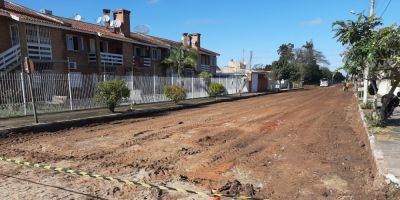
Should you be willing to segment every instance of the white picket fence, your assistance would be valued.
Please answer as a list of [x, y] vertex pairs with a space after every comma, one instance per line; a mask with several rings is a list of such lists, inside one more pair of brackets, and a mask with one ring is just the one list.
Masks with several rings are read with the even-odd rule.
[[[164, 87], [168, 85], [182, 85], [187, 91], [187, 99], [207, 97], [209, 96], [206, 89], [207, 84], [205, 80], [200, 78], [186, 78], [168, 77], [146, 76], [121, 76], [90, 74], [71, 73], [67, 74], [43, 73], [37, 73], [32, 75], [32, 86], [37, 106], [38, 113], [45, 113], [98, 108], [104, 106], [96, 102], [95, 97], [95, 91], [98, 84], [105, 80], [121, 79], [125, 81], [130, 91], [130, 97], [123, 100], [122, 105], [150, 103], [168, 101], [164, 94]], [[0, 73], [0, 118], [29, 115], [33, 113], [32, 108], [30, 90], [28, 79], [28, 75], [21, 73]], [[243, 78], [230, 77], [232, 78], [213, 78], [209, 81], [212, 83], [216, 82], [221, 83], [225, 87], [228, 94], [235, 94], [240, 92], [245, 87], [245, 82]]]

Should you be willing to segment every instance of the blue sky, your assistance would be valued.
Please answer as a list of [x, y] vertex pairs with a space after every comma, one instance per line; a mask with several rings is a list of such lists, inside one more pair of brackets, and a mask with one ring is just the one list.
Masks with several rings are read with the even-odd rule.
[[[356, 18], [349, 11], [351, 10], [368, 13], [370, 0], [246, 0], [67, 0], [13, 0], [11, 1], [37, 10], [46, 9], [52, 10], [54, 14], [66, 17], [72, 17], [78, 13], [87, 21], [94, 23], [96, 18], [101, 16], [103, 8], [117, 9], [122, 8], [131, 10], [131, 27], [145, 24], [151, 27], [150, 34], [176, 40], [180, 40], [182, 32], [192, 33], [197, 32], [202, 33], [202, 46], [220, 53], [221, 55], [218, 61], [219, 66], [225, 66], [230, 59], [241, 59], [243, 48], [246, 53], [246, 60], [248, 60], [250, 49], [254, 52], [254, 63], [269, 64], [278, 57], [276, 51], [280, 44], [289, 42], [294, 43], [296, 47], [301, 47], [307, 40], [313, 40], [315, 47], [326, 55], [331, 64], [330, 68], [334, 69], [342, 65], [340, 54], [344, 49], [333, 37], [331, 23], [337, 20]], [[400, 1], [393, 0], [383, 16], [385, 24], [393, 24], [400, 20]], [[390, 0], [377, 0], [376, 12], [379, 17]]]

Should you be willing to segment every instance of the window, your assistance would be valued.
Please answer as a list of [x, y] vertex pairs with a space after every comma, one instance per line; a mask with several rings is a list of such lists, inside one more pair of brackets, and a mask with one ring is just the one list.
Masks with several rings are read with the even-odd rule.
[[29, 43], [44, 44], [51, 45], [51, 38], [50, 29], [46, 27], [45, 27], [29, 24], [26, 25], [26, 30], [27, 42]]
[[106, 41], [100, 41], [100, 52], [103, 52], [108, 53], [108, 42]]
[[152, 49], [152, 60], [161, 60], [161, 50], [159, 49]]
[[212, 63], [210, 63], [214, 66], [217, 66], [217, 58], [218, 57], [214, 56], [212, 58]]
[[75, 62], [68, 62], [68, 66], [70, 70], [76, 70], [77, 68], [77, 63]]
[[83, 37], [70, 35], [67, 35], [67, 49], [73, 51], [80, 51], [84, 50]]
[[90, 53], [96, 53], [96, 43], [94, 39], [90, 39]]
[[139, 57], [142, 56], [141, 53], [141, 48], [139, 47], [135, 47], [134, 54], [135, 57]]
[[202, 65], [206, 65], [206, 56], [205, 55], [201, 55], [201, 63]]

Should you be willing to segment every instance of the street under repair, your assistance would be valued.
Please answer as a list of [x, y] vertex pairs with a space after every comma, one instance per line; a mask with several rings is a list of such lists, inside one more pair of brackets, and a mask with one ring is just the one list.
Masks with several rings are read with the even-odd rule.
[[[362, 124], [355, 97], [349, 92], [343, 92], [340, 87], [318, 88], [314, 87], [301, 90], [258, 97], [159, 114], [154, 116], [117, 121], [106, 124], [93, 124], [83, 127], [54, 132], [33, 133], [0, 139], [0, 154], [6, 157], [78, 170], [131, 180], [136, 180], [205, 192], [210, 192], [214, 187], [224, 193], [237, 193], [272, 199], [398, 199], [400, 195], [397, 191], [386, 185], [378, 173], [371, 153], [367, 134]], [[36, 169], [0, 162], [0, 199], [208, 199], [197, 195], [133, 186]]]

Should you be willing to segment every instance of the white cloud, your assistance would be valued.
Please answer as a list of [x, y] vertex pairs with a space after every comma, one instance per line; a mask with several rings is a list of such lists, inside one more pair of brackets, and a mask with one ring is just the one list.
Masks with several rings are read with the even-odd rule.
[[320, 18], [316, 18], [314, 19], [308, 20], [300, 22], [301, 25], [306, 26], [319, 26], [323, 24], [325, 22]]
[[150, 4], [155, 4], [159, 3], [160, 0], [147, 0], [147, 3]]

